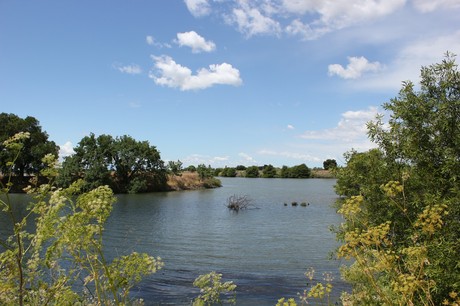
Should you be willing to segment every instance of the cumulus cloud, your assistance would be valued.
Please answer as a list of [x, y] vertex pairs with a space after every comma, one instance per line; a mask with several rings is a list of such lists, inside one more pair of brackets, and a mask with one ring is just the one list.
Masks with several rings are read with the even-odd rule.
[[73, 148], [72, 142], [68, 141], [64, 144], [59, 146], [59, 155], [60, 159], [64, 159], [63, 158], [71, 155], [75, 153], [74, 149]]
[[408, 4], [412, 5], [418, 12], [427, 13], [442, 9], [460, 9], [460, 2], [456, 0], [414, 0], [410, 1], [404, 0], [293, 0], [236, 0], [232, 1], [204, 0], [185, 0], [188, 9], [194, 16], [199, 17], [215, 12], [219, 16], [224, 16], [226, 22], [234, 26], [248, 37], [256, 35], [274, 35], [278, 36], [283, 33], [295, 35], [307, 40], [317, 39], [327, 33], [358, 25], [372, 22], [400, 11]]
[[[212, 1], [213, 9], [223, 15], [228, 23], [236, 26], [238, 30], [248, 36], [261, 35], [279, 35], [284, 31], [289, 34], [298, 35], [305, 39], [315, 39], [329, 32], [376, 19], [390, 14], [400, 9], [406, 4], [406, 0], [370, 0], [366, 1], [358, 0], [258, 0], [251, 1], [243, 0], [235, 1]], [[211, 14], [211, 2], [204, 0], [185, 0], [187, 7], [192, 14], [197, 17]], [[452, 2], [456, 0], [437, 0], [441, 2]], [[417, 0], [421, 2], [428, 2], [428, 0]]]
[[156, 84], [174, 88], [178, 88], [183, 91], [188, 90], [193, 90], [204, 89], [217, 84], [239, 86], [242, 82], [240, 76], [239, 70], [227, 63], [209, 65], [209, 68], [202, 68], [198, 70], [196, 74], [192, 74], [192, 72], [189, 68], [176, 63], [171, 57], [163, 55], [164, 56], [151, 56], [155, 63], [154, 66], [154, 70], [150, 71], [149, 77], [153, 79]]
[[136, 64], [127, 65], [115, 64], [114, 63], [114, 67], [118, 70], [123, 73], [131, 74], [133, 75], [142, 73], [142, 70], [140, 66]]
[[184, 0], [185, 3], [188, 9], [193, 16], [197, 17], [201, 17], [209, 14], [211, 10], [209, 4], [207, 0]]
[[257, 162], [256, 161], [254, 158], [246, 153], [241, 152], [237, 155], [241, 158], [246, 162], [253, 163]]
[[214, 167], [224, 166], [230, 160], [229, 156], [213, 156], [198, 154], [193, 154], [191, 155], [184, 157], [186, 158], [181, 158], [181, 160], [184, 164], [189, 165], [198, 165], [202, 164], [207, 165], [211, 165]]
[[306, 154], [302, 153], [285, 151], [279, 151], [263, 149], [258, 152], [258, 153], [262, 155], [266, 155], [280, 157], [297, 160], [305, 162], [319, 162], [322, 160], [321, 159], [315, 156], [309, 155], [311, 154]]
[[423, 37], [418, 40], [408, 42], [406, 46], [402, 46], [400, 50], [391, 61], [385, 64], [385, 69], [383, 73], [379, 73], [369, 78], [364, 78], [352, 85], [360, 90], [364, 89], [377, 90], [399, 90], [403, 81], [411, 80], [416, 86], [419, 81], [421, 67], [430, 65], [434, 63], [439, 63], [443, 58], [444, 54], [448, 51], [456, 54], [460, 54], [460, 31], [449, 34], [438, 36], [427, 36]]
[[146, 38], [146, 43], [149, 45], [154, 46], [159, 48], [163, 48], [163, 47], [167, 48], [171, 48], [171, 45], [167, 43], [158, 42], [152, 35], [147, 35]]
[[293, 130], [296, 128], [292, 125], [288, 124], [287, 127], [289, 130]]
[[245, 2], [241, 0], [240, 6], [233, 9], [231, 14], [227, 15], [227, 23], [234, 24], [238, 27], [239, 31], [245, 34], [249, 37], [260, 34], [271, 34], [278, 35], [281, 31], [281, 27], [278, 21], [274, 20], [270, 16], [264, 15], [261, 9], [256, 7], [251, 7]]
[[347, 79], [356, 79], [362, 76], [363, 73], [370, 72], [376, 72], [380, 71], [383, 67], [379, 62], [369, 62], [366, 58], [361, 56], [362, 57], [348, 57], [349, 62], [346, 68], [339, 64], [333, 64], [328, 66], [329, 75], [336, 75], [342, 78]]
[[322, 130], [315, 130], [305, 131], [300, 137], [304, 139], [317, 140], [333, 140], [339, 142], [344, 142], [348, 143], [356, 141], [362, 141], [367, 143], [367, 128], [366, 124], [370, 121], [374, 120], [378, 112], [377, 107], [369, 107], [367, 110], [349, 111], [342, 114], [341, 118], [336, 127]]
[[215, 43], [211, 41], [207, 41], [201, 36], [194, 31], [189, 31], [191, 32], [177, 33], [177, 43], [181, 46], [186, 46], [191, 48], [193, 53], [198, 53], [203, 51], [205, 52], [209, 52], [214, 51], [216, 47]]
[[154, 45], [155, 43], [154, 37], [149, 35], [150, 36], [146, 36], [146, 43], [149, 45]]

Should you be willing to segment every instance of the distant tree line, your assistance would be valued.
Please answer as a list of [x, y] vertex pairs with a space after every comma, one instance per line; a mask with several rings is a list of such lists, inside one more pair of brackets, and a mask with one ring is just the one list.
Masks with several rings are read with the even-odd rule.
[[[215, 168], [201, 164], [197, 166], [190, 165], [184, 169], [181, 160], [175, 161], [170, 161], [166, 164], [161, 158], [159, 151], [147, 141], [138, 141], [127, 135], [116, 137], [109, 135], [101, 135], [97, 136], [92, 133], [88, 136], [83, 137], [74, 149], [75, 153], [64, 158], [56, 180], [57, 186], [64, 188], [81, 179], [85, 182], [81, 190], [88, 191], [100, 186], [107, 185], [116, 193], [134, 193], [167, 190], [167, 184], [168, 174], [180, 176], [183, 171], [197, 172], [200, 179], [204, 181], [215, 176], [230, 177], [241, 176], [251, 178], [309, 178], [313, 175], [311, 169], [304, 164], [289, 167], [285, 166], [278, 168], [270, 164], [261, 166], [247, 166], [239, 165], [235, 167]], [[18, 133], [23, 132], [29, 133], [12, 169], [18, 186], [27, 185], [30, 177], [39, 177], [39, 173], [46, 166], [42, 161], [42, 157], [48, 154], [58, 157], [59, 147], [52, 141], [48, 140], [48, 134], [42, 130], [38, 120], [29, 116], [23, 119], [14, 114], [0, 113], [0, 172], [5, 174], [9, 166], [7, 161], [14, 159], [9, 151], [5, 150], [3, 142]], [[325, 169], [331, 169], [337, 166], [335, 160], [328, 159], [323, 164]]]
[[214, 171], [216, 176], [229, 177], [233, 177], [240, 176], [250, 178], [310, 178], [312, 174], [312, 171], [305, 163], [298, 165], [290, 167], [286, 166], [282, 166], [281, 168], [274, 167], [273, 165], [253, 166], [246, 167], [240, 165], [236, 167], [232, 167], [218, 168]]

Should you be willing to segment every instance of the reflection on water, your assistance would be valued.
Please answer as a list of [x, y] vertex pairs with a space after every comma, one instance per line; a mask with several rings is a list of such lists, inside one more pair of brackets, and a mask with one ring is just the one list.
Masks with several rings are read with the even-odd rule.
[[[198, 275], [214, 271], [222, 273], [224, 281], [231, 280], [237, 285], [237, 305], [274, 305], [280, 297], [294, 297], [305, 288], [307, 281], [303, 273], [310, 267], [314, 267], [317, 273], [313, 282], [322, 281], [322, 272], [332, 272], [335, 278], [334, 284], [338, 294], [344, 285], [340, 280], [338, 269], [340, 262], [328, 259], [329, 254], [337, 245], [334, 235], [328, 230], [329, 226], [340, 222], [340, 218], [331, 206], [336, 198], [333, 188], [336, 180], [314, 179], [264, 179], [222, 178], [223, 188], [208, 190], [130, 195], [120, 195], [106, 226], [104, 242], [109, 259], [132, 251], [146, 252], [154, 256], [159, 256], [165, 261], [165, 267], [157, 273], [147, 278], [133, 290], [133, 295], [144, 299], [146, 305], [187, 304], [200, 293], [191, 284]], [[225, 207], [227, 198], [235, 194], [248, 196], [257, 208], [234, 213]], [[293, 201], [310, 203], [307, 207], [291, 206]]]

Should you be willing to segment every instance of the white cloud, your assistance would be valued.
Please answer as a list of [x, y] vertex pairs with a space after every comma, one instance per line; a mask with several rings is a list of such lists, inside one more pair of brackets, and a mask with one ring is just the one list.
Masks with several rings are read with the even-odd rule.
[[209, 14], [211, 9], [209, 4], [207, 0], [184, 0], [185, 3], [188, 9], [193, 16], [198, 17], [204, 16]]
[[194, 76], [189, 68], [176, 63], [171, 57], [163, 55], [164, 56], [153, 56], [155, 70], [150, 71], [149, 77], [153, 79], [156, 84], [174, 88], [179, 88], [184, 91], [187, 90], [191, 90], [204, 89], [217, 84], [239, 86], [242, 82], [238, 69], [227, 63], [209, 65], [209, 68], [200, 68]]
[[242, 158], [245, 162], [254, 163], [256, 162], [255, 159], [251, 156], [245, 153], [242, 152], [237, 155]]
[[287, 127], [289, 130], [293, 130], [296, 128], [292, 125], [288, 124]]
[[425, 13], [435, 11], [433, 10], [442, 9], [456, 9], [460, 8], [460, 1], [456, 0], [412, 0], [414, 7], [420, 11]]
[[373, 77], [361, 80], [352, 85], [360, 89], [370, 89], [399, 90], [403, 81], [411, 80], [416, 86], [419, 81], [420, 71], [422, 66], [427, 66], [441, 61], [447, 51], [453, 52], [455, 54], [460, 54], [460, 30], [454, 33], [442, 36], [424, 37], [416, 41], [409, 41], [406, 46], [402, 46], [400, 50], [390, 62], [386, 64], [384, 73], [379, 73]]
[[309, 25], [304, 23], [300, 20], [298, 19], [294, 19], [285, 29], [285, 30], [288, 34], [295, 35], [302, 37], [302, 39], [309, 40], [313, 40], [318, 38], [328, 32], [329, 32], [329, 29], [325, 28], [319, 29], [314, 29]]
[[142, 70], [140, 66], [136, 64], [127, 65], [115, 64], [114, 63], [114, 67], [121, 72], [134, 75], [134, 74], [138, 74], [142, 73]]
[[153, 36], [149, 35], [147, 36], [146, 37], [146, 43], [149, 45], [154, 46], [159, 48], [163, 48], [163, 47], [167, 48], [171, 48], [171, 45], [168, 43], [162, 43], [157, 41]]
[[298, 160], [306, 162], [319, 162], [322, 160], [321, 159], [315, 156], [313, 156], [309, 154], [300, 153], [296, 152], [282, 151], [278, 151], [263, 149], [258, 152], [259, 154], [264, 155], [274, 156]]
[[59, 146], [60, 147], [59, 151], [59, 155], [60, 159], [64, 159], [63, 158], [71, 155], [75, 153], [75, 152], [73, 149], [73, 147], [72, 142], [68, 141], [64, 144]]
[[154, 45], [155, 43], [154, 37], [149, 35], [150, 36], [146, 36], [146, 43], [149, 45]]
[[210, 52], [215, 50], [216, 46], [214, 42], [210, 41], [207, 41], [201, 36], [194, 31], [189, 31], [191, 32], [177, 33], [177, 43], [181, 46], [187, 46], [191, 48], [193, 53], [198, 53], [202, 51], [206, 52]]
[[275, 20], [261, 13], [261, 9], [249, 6], [245, 1], [241, 1], [240, 6], [233, 9], [231, 15], [227, 16], [227, 21], [231, 24], [236, 24], [240, 32], [244, 33], [249, 37], [260, 34], [269, 34], [278, 35], [281, 31], [281, 27], [279, 23]]
[[322, 130], [315, 130], [305, 131], [300, 137], [304, 139], [315, 140], [333, 140], [339, 142], [351, 143], [352, 142], [359, 141], [368, 142], [367, 137], [367, 122], [374, 120], [378, 112], [377, 107], [370, 107], [366, 110], [348, 111], [342, 114], [341, 118], [336, 127]]
[[459, 0], [346, 0], [235, 0], [231, 1], [217, 0], [185, 0], [187, 7], [194, 16], [202, 16], [214, 13], [219, 16], [223, 16], [227, 22], [249, 37], [256, 35], [279, 35], [284, 32], [288, 34], [295, 35], [308, 40], [316, 39], [328, 33], [354, 26], [374, 23], [378, 20], [404, 10], [409, 2], [418, 12], [426, 13], [443, 9], [450, 10], [460, 8]]
[[383, 69], [382, 65], [378, 62], [369, 62], [366, 58], [361, 56], [362, 57], [348, 57], [349, 62], [346, 68], [339, 64], [333, 64], [328, 66], [329, 75], [336, 75], [342, 78], [347, 79], [356, 79], [362, 76], [363, 73], [368, 72], [377, 72]]
[[[224, 10], [223, 14], [229, 24], [235, 25], [239, 31], [245, 34], [249, 37], [262, 34], [278, 35], [285, 31], [290, 34], [299, 35], [305, 39], [315, 39], [329, 32], [376, 19], [390, 14], [405, 6], [406, 0], [369, 0], [365, 1], [359, 0], [256, 0], [252, 1], [244, 0], [230, 1], [213, 1], [215, 6], [219, 6], [215, 11]], [[203, 0], [197, 1], [187, 0], [186, 4], [191, 13], [196, 16], [208, 15], [211, 11], [211, 2]]]
[[185, 157], [180, 160], [186, 165], [192, 165], [196, 166], [202, 164], [206, 165], [210, 165], [213, 167], [217, 167], [224, 166], [227, 164], [225, 163], [229, 161], [229, 156], [213, 156], [197, 154], [193, 154]]

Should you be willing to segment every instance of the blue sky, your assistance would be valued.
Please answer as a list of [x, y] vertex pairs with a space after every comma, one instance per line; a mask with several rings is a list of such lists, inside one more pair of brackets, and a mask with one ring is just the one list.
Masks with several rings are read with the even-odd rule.
[[381, 105], [397, 95], [403, 80], [418, 82], [421, 66], [439, 62], [447, 50], [460, 55], [460, 0], [446, 0], [209, 0], [65, 1], [59, 0], [29, 1], [0, 0], [0, 111], [37, 118], [51, 140], [61, 146], [61, 155], [68, 155], [83, 137], [90, 134], [129, 135], [140, 141], [146, 140], [160, 151], [163, 160], [180, 160], [186, 165], [208, 164], [214, 167], [244, 165], [292, 166], [304, 163], [311, 167], [322, 166], [324, 159], [333, 158], [342, 163], [344, 153], [353, 148], [360, 151], [373, 147], [366, 137], [365, 123], [382, 111]]

